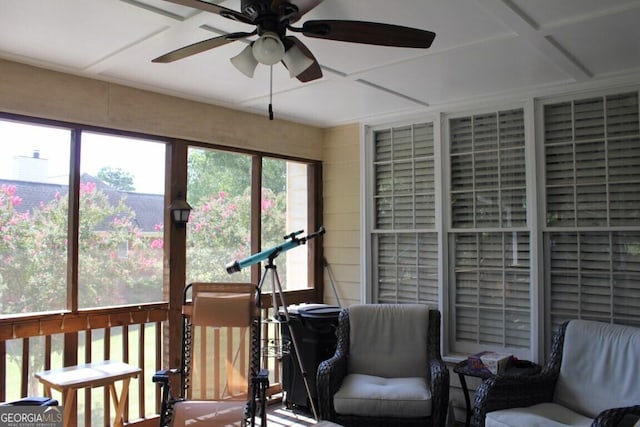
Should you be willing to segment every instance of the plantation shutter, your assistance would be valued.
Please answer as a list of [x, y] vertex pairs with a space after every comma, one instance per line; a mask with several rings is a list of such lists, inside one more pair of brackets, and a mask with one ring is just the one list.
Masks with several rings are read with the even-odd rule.
[[543, 109], [544, 123], [545, 181], [546, 208], [545, 261], [550, 268], [545, 280], [550, 293], [549, 321], [554, 331], [562, 321], [574, 318], [583, 318], [618, 323], [640, 325], [640, 314], [633, 306], [640, 296], [640, 128], [637, 92], [546, 104]]
[[374, 229], [372, 234], [376, 285], [373, 290], [374, 301], [380, 303], [401, 303], [414, 302], [438, 304], [438, 264], [437, 237], [435, 231], [434, 140], [433, 123], [421, 123], [379, 130], [374, 132], [374, 160], [373, 164], [374, 194]]
[[455, 349], [462, 352], [472, 352], [487, 348], [500, 349], [530, 348], [530, 245], [526, 217], [526, 185], [524, 115], [523, 109], [510, 110], [449, 119], [450, 151], [450, 172], [451, 226], [449, 236], [450, 275], [453, 286], [455, 327], [453, 340]]

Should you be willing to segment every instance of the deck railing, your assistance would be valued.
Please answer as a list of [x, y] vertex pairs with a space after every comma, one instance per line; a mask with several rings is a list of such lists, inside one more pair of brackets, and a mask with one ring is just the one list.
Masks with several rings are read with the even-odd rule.
[[[0, 317], [0, 378], [6, 378], [0, 388], [0, 402], [16, 400], [26, 396], [43, 396], [44, 388], [33, 375], [37, 372], [72, 365], [107, 360], [117, 360], [141, 367], [142, 374], [131, 382], [128, 401], [124, 416], [125, 422], [134, 425], [150, 424], [157, 418], [160, 402], [160, 391], [151, 379], [152, 375], [163, 366], [164, 339], [163, 322], [168, 321], [168, 303], [159, 303], [85, 310], [76, 313], [62, 312], [51, 312], [25, 315]], [[94, 427], [110, 425], [113, 413], [107, 389], [97, 388], [78, 391], [74, 412], [77, 416], [75, 426]], [[271, 360], [269, 364], [273, 394], [279, 392], [280, 372], [278, 363]], [[62, 397], [54, 392], [54, 397], [61, 401]]]

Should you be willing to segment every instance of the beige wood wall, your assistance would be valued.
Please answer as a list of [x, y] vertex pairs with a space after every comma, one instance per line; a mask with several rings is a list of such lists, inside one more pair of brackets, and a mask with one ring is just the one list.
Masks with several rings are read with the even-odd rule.
[[[324, 254], [333, 277], [342, 306], [347, 306], [361, 301], [360, 254], [360, 125], [353, 124], [326, 129], [323, 147], [323, 212], [326, 231], [324, 238]], [[325, 303], [335, 304], [336, 300], [329, 281], [329, 275], [325, 273]]]
[[269, 121], [266, 115], [256, 115], [101, 81], [43, 69], [15, 62], [0, 60], [0, 111], [62, 121], [129, 131], [248, 149], [316, 160], [321, 160], [324, 129], [280, 120]]

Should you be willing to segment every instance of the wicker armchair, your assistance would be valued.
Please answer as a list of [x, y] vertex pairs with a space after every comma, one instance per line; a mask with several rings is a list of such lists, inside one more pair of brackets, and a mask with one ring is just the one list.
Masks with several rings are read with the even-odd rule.
[[337, 330], [337, 347], [334, 356], [319, 365], [317, 375], [318, 404], [320, 418], [346, 426], [431, 426], [444, 427], [446, 420], [449, 391], [449, 372], [440, 355], [440, 312], [418, 304], [393, 305], [389, 304], [365, 304], [352, 306], [340, 313]]
[[526, 377], [497, 376], [485, 380], [477, 390], [474, 407], [474, 425], [478, 427], [531, 425], [611, 427], [618, 426], [626, 415], [640, 415], [640, 383], [637, 378], [637, 360], [640, 354], [640, 329], [585, 320], [575, 320], [563, 323], [555, 335], [549, 362], [540, 374]]

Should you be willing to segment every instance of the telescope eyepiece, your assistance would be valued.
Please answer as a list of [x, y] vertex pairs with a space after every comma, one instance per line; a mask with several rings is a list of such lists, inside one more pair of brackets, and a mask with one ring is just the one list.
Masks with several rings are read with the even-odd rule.
[[302, 234], [305, 231], [303, 230], [297, 230], [299, 231], [295, 231], [289, 234], [284, 236], [283, 239], [285, 240], [289, 239], [293, 239], [298, 235]]
[[236, 260], [234, 260], [226, 265], [226, 270], [228, 274], [231, 274], [235, 272], [239, 272], [241, 270], [239, 262]]

